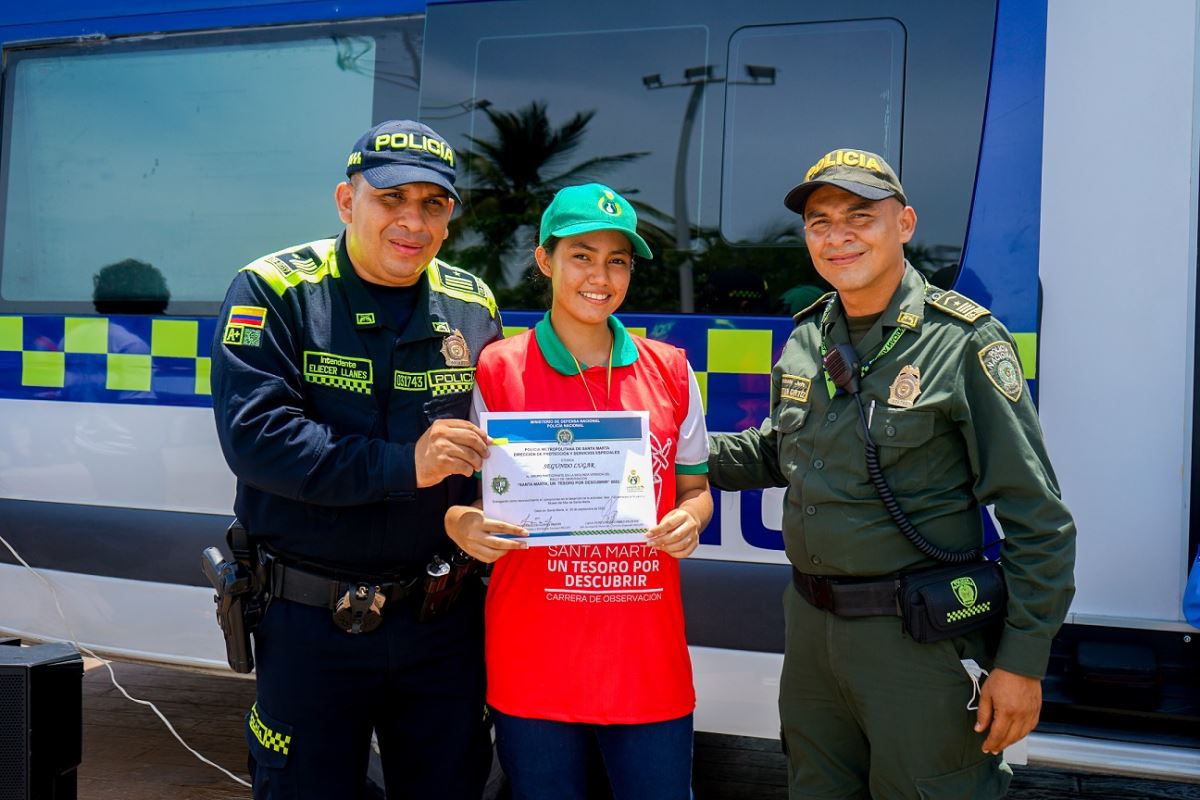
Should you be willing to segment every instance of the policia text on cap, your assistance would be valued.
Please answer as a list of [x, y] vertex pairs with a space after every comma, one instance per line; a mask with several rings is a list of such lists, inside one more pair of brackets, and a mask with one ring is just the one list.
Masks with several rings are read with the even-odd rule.
[[[792, 798], [1002, 798], [1011, 775], [999, 754], [1036, 725], [1050, 645], [1073, 595], [1074, 523], [1062, 502], [1011, 336], [986, 310], [958, 293], [933, 288], [904, 260], [903, 245], [913, 237], [917, 217], [893, 171], [878, 154], [839, 149], [820, 158], [784, 202], [804, 219], [806, 243], [817, 270], [836, 289], [796, 316], [796, 327], [772, 373], [770, 416], [758, 429], [712, 436], [709, 479], [722, 490], [787, 486], [782, 536], [795, 579], [785, 592], [786, 648], [779, 700]], [[991, 504], [1005, 531], [999, 568], [976, 560], [983, 534], [980, 508]], [[990, 670], [975, 707], [973, 680]]]
[[[246, 723], [256, 798], [351, 798], [362, 794], [372, 731], [377, 734], [388, 795], [400, 797], [479, 798], [490, 764], [491, 751], [484, 716], [482, 588], [469, 560], [454, 552], [442, 525], [447, 507], [475, 500], [474, 474], [487, 450], [482, 431], [466, 421], [478, 353], [502, 333], [493, 295], [477, 277], [436, 260], [456, 201], [454, 151], [437, 133], [419, 123], [392, 120], [365, 132], [352, 149], [335, 199], [344, 234], [279, 250], [239, 270], [225, 299], [212, 361], [213, 398], [220, 445], [237, 480], [236, 513], [250, 535], [249, 546], [234, 547], [265, 608], [253, 637], [258, 696]], [[242, 588], [244, 582], [224, 580], [224, 589]], [[208, 564], [215, 575], [227, 564]]]

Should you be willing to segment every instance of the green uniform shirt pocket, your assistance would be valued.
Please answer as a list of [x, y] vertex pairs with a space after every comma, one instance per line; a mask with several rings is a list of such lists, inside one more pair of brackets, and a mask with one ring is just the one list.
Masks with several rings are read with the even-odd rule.
[[890, 486], [898, 495], [907, 496], [921, 492], [928, 488], [930, 455], [930, 448], [934, 447], [937, 413], [930, 411], [907, 410], [902, 412], [891, 410], [881, 415], [877, 407], [870, 433], [879, 447], [880, 463]]
[[782, 402], [777, 408], [777, 417], [774, 425], [781, 435], [785, 435], [794, 432], [803, 426], [810, 410], [807, 405], [799, 405], [788, 402]]
[[776, 407], [773, 423], [779, 437], [779, 461], [780, 469], [784, 477], [790, 480], [800, 461], [802, 430], [810, 411], [809, 406], [783, 401]]

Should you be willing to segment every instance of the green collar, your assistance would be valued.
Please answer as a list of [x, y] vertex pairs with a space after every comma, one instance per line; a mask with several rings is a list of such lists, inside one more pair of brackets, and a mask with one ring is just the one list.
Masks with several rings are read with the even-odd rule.
[[[859, 343], [858, 349], [863, 352], [884, 341], [891, 329], [900, 327], [919, 332], [923, 321], [925, 306], [925, 295], [929, 285], [923, 276], [906, 260], [901, 283], [877, 321]], [[840, 299], [835, 295], [830, 299], [821, 298], [829, 312], [822, 315], [820, 325], [822, 335], [838, 341], [850, 342], [848, 330], [840, 306]]]
[[[588, 369], [588, 365], [582, 363], [578, 369], [575, 360], [552, 327], [549, 309], [535, 327], [534, 334], [540, 350], [551, 368], [563, 375], [576, 375], [583, 369]], [[629, 366], [639, 358], [636, 346], [623, 325], [615, 316], [609, 316], [608, 324], [613, 336], [612, 368]]]

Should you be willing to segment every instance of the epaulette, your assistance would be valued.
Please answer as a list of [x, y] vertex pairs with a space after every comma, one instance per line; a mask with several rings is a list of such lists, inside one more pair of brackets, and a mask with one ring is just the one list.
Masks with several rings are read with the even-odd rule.
[[926, 302], [931, 306], [953, 317], [972, 324], [981, 318], [990, 315], [990, 310], [954, 291], [934, 289], [926, 293]]
[[319, 240], [281, 250], [261, 258], [244, 267], [240, 271], [251, 271], [258, 275], [280, 295], [303, 282], [318, 283], [328, 277], [339, 277], [336, 255], [336, 238]]
[[489, 287], [481, 280], [470, 273], [435, 259], [430, 264], [427, 270], [431, 290], [462, 301], [481, 305], [488, 309], [490, 316], [494, 318], [497, 313], [496, 301]]
[[811, 304], [800, 311], [793, 315], [794, 322], [798, 323], [817, 309], [825, 304], [836, 292], [827, 292]]

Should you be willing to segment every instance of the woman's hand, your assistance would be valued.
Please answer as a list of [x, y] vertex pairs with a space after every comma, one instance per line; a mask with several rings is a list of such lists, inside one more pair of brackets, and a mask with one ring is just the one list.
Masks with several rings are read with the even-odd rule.
[[700, 523], [693, 514], [681, 507], [677, 507], [666, 514], [661, 521], [647, 532], [647, 544], [651, 547], [679, 559], [685, 558], [693, 553], [698, 546], [701, 529]]
[[647, 545], [676, 558], [684, 558], [692, 554], [698, 546], [700, 534], [710, 521], [713, 513], [712, 499], [706, 475], [677, 474], [676, 479], [676, 508], [668, 512], [659, 523], [647, 532]]
[[456, 505], [449, 508], [445, 516], [445, 525], [448, 536], [468, 555], [484, 563], [492, 563], [512, 550], [527, 549], [528, 545], [524, 540], [503, 538], [495, 534], [524, 537], [529, 533], [519, 526], [485, 517], [481, 509], [475, 506]]

